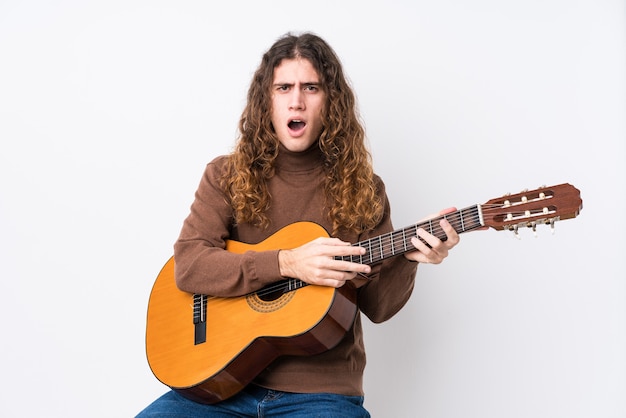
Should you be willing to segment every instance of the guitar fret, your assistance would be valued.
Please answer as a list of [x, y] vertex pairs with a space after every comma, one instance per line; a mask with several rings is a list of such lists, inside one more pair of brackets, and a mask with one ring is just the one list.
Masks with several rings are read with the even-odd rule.
[[464, 231], [465, 229], [464, 219], [463, 212], [463, 208], [460, 212], [460, 218], [461, 226], [461, 230]]
[[407, 251], [407, 243], [405, 229], [402, 229], [402, 235], [403, 239], [402, 239], [404, 247], [404, 251]]
[[379, 245], [376, 244], [376, 241], [380, 242], [378, 238], [375, 238], [370, 240], [372, 243], [371, 262], [374, 263], [378, 261], [378, 255]]

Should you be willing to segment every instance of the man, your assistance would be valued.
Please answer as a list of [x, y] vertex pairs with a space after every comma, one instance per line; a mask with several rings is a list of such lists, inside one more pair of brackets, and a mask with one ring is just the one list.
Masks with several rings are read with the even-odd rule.
[[[345, 78], [340, 61], [330, 46], [318, 36], [306, 33], [299, 36], [287, 35], [278, 40], [264, 55], [250, 86], [247, 103], [239, 123], [240, 135], [234, 153], [216, 158], [208, 164], [174, 249], [177, 285], [183, 291], [220, 297], [234, 297], [248, 294], [288, 277], [313, 285], [337, 288], [348, 286], [355, 293], [358, 309], [375, 323], [386, 321], [398, 312], [408, 300], [412, 291], [418, 262], [439, 264], [459, 241], [458, 235], [446, 220], [439, 222], [448, 239], [443, 241], [420, 229], [410, 241], [415, 249], [370, 265], [353, 261], [366, 254], [366, 249], [352, 244], [393, 231], [389, 204], [382, 181], [373, 171], [370, 155], [365, 145], [365, 134], [357, 113], [355, 97]], [[267, 367], [245, 388], [234, 396], [212, 405], [197, 403], [172, 390], [143, 411], [139, 417], [315, 416], [324, 417], [366, 417], [370, 415], [363, 407], [362, 376], [366, 364], [360, 314], [356, 314], [351, 328], [336, 346], [319, 354], [308, 356], [282, 356]], [[259, 243], [287, 226], [300, 221], [311, 221], [323, 226], [331, 236], [317, 238], [295, 248], [245, 252], [239, 255], [225, 250], [227, 239], [248, 243]]]

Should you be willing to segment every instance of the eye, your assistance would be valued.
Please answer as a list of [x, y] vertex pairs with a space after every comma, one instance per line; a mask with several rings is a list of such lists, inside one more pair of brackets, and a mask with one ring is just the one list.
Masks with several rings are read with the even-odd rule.
[[276, 85], [275, 87], [276, 91], [281, 92], [285, 92], [289, 91], [290, 87], [291, 86], [287, 84], [284, 84], [280, 85]]

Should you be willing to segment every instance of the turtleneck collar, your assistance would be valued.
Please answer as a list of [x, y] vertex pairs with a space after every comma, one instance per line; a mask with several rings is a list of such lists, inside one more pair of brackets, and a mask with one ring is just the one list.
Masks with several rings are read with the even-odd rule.
[[324, 166], [323, 165], [323, 156], [317, 141], [311, 147], [304, 151], [300, 152], [294, 152], [287, 149], [281, 144], [279, 144], [279, 153], [277, 159], [275, 160], [276, 168], [285, 171], [305, 171]]

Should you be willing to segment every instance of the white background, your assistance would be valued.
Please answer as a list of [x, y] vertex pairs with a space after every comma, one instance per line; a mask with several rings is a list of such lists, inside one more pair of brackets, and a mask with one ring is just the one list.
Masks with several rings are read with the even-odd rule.
[[336, 50], [357, 93], [377, 171], [387, 183], [396, 227], [405, 226], [447, 206], [465, 207], [522, 189], [568, 182], [580, 188], [585, 206], [578, 218], [557, 223], [555, 236], [544, 226], [536, 239], [525, 229], [517, 241], [511, 234], [492, 230], [466, 234], [442, 266], [421, 265], [413, 297], [401, 313], [384, 325], [365, 324], [369, 359], [366, 375], [366, 405], [375, 417], [626, 417], [626, 330], [625, 241], [625, 38], [626, 18], [623, 0], [437, 1], [226, 1], [84, 1], [4, 0], [0, 2], [0, 320], [2, 325], [0, 415], [4, 417], [131, 417], [167, 389], [153, 378], [144, 356], [145, 313], [150, 289], [178, 234], [206, 162], [231, 150], [249, 82], [263, 52], [284, 32], [311, 30], [325, 38]]

